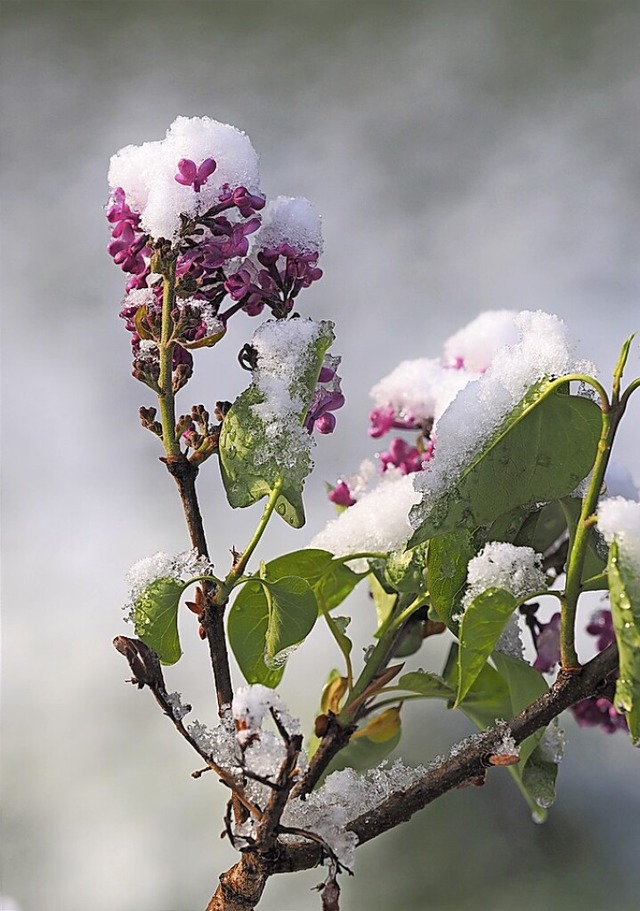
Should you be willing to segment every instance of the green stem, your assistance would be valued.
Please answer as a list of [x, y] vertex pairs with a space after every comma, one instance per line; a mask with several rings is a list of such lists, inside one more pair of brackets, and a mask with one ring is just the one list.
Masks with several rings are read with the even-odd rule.
[[283, 482], [281, 478], [273, 488], [261, 518], [249, 543], [238, 559], [218, 590], [216, 603], [221, 604], [226, 603], [230, 592], [236, 583], [243, 574], [250, 558], [258, 545], [274, 511], [283, 486]]
[[610, 404], [608, 394], [600, 382], [593, 377], [586, 374], [575, 373], [569, 374], [559, 377], [551, 383], [547, 390], [549, 392], [558, 387], [570, 382], [581, 382], [591, 386], [597, 393], [601, 401], [601, 407], [604, 413], [609, 412]]
[[357, 552], [355, 553], [333, 558], [333, 562], [336, 563], [345, 564], [351, 561], [362, 559], [381, 559], [386, 560], [390, 554], [387, 552], [383, 553], [379, 552]]
[[589, 537], [594, 520], [594, 516], [606, 472], [617, 427], [624, 410], [622, 403], [611, 406], [609, 410], [602, 413], [602, 429], [589, 487], [584, 497], [574, 536], [571, 542], [567, 562], [566, 583], [562, 606], [560, 638], [561, 666], [566, 671], [575, 671], [580, 665], [575, 647], [575, 623], [578, 599], [581, 592], [582, 575]]
[[620, 400], [620, 404], [622, 408], [626, 408], [626, 406], [631, 395], [640, 388], [640, 376], [631, 382], [623, 394]]
[[[439, 698], [440, 697], [427, 696], [423, 694], [408, 693], [400, 687], [397, 687], [398, 695], [393, 697], [376, 702], [367, 708], [363, 713], [364, 718], [372, 713], [388, 706], [395, 706], [401, 703], [414, 700]], [[389, 692], [389, 690], [385, 689], [380, 692]], [[404, 695], [399, 694], [404, 693]]]
[[427, 594], [423, 594], [416, 597], [413, 602], [409, 605], [396, 617], [392, 621], [388, 626], [386, 631], [392, 634], [398, 631], [403, 624], [408, 620], [413, 613], [425, 604], [428, 603], [428, 598]]
[[176, 435], [175, 400], [172, 386], [173, 380], [172, 364], [174, 343], [172, 338], [173, 330], [173, 321], [171, 315], [175, 302], [176, 262], [175, 257], [167, 257], [163, 274], [163, 296], [161, 337], [159, 343], [159, 356], [160, 366], [158, 403], [164, 448], [167, 458], [177, 458], [180, 454], [180, 446]]
[[215, 576], [210, 574], [208, 575], [202, 575], [191, 578], [184, 583], [185, 589], [192, 584], [198, 582], [208, 582], [212, 583], [218, 587], [224, 583]]

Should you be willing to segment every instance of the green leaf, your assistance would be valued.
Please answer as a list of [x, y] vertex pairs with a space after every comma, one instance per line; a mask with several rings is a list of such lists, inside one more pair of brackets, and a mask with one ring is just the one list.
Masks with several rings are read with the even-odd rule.
[[154, 650], [163, 664], [168, 665], [176, 663], [182, 655], [178, 632], [177, 619], [179, 601], [186, 584], [169, 577], [164, 577], [155, 580], [147, 586], [134, 603], [133, 618], [136, 635], [148, 646]]
[[353, 641], [346, 635], [346, 631], [352, 619], [347, 616], [337, 616], [333, 617], [327, 614], [332, 632], [343, 655], [348, 659], [353, 647]]
[[519, 531], [513, 538], [505, 538], [506, 541], [512, 541], [517, 546], [529, 546], [537, 553], [544, 554], [560, 537], [567, 528], [567, 524], [561, 502], [556, 500], [551, 502], [529, 514]]
[[307, 581], [298, 577], [285, 577], [271, 583], [266, 579], [252, 579], [245, 583], [235, 600], [229, 613], [228, 626], [229, 642], [245, 679], [250, 683], [260, 683], [270, 687], [276, 687], [281, 680], [288, 654], [304, 640], [314, 626], [317, 616], [317, 600]]
[[279, 684], [284, 672], [284, 667], [267, 667], [264, 657], [269, 618], [269, 608], [263, 584], [255, 580], [250, 580], [242, 586], [231, 607], [228, 617], [228, 636], [230, 645], [241, 671], [249, 684], [260, 683], [268, 687], [274, 688]]
[[376, 741], [364, 736], [351, 740], [347, 746], [337, 754], [324, 774], [323, 779], [333, 772], [347, 768], [351, 768], [361, 771], [372, 768], [384, 760], [398, 745], [401, 739], [401, 729], [392, 738], [382, 741]]
[[518, 600], [510, 593], [500, 588], [490, 588], [473, 599], [464, 612], [459, 631], [460, 648], [458, 654], [458, 688], [456, 698], [456, 706], [462, 701], [491, 654], [509, 618], [518, 605]]
[[555, 803], [556, 790], [555, 785], [558, 768], [556, 763], [547, 759], [538, 745], [537, 745], [533, 750], [521, 773], [521, 787], [531, 807], [534, 821], [539, 822], [544, 822], [547, 816], [547, 810]]
[[413, 616], [405, 623], [399, 638], [393, 650], [393, 658], [405, 658], [414, 654], [419, 651], [424, 643], [424, 638], [423, 634], [424, 626], [422, 620]]
[[424, 671], [414, 671], [401, 676], [398, 680], [397, 685], [402, 688], [410, 692], [417, 693], [426, 697], [451, 699], [455, 696], [455, 692], [444, 679], [438, 675]]
[[[495, 668], [485, 663], [458, 707], [477, 727], [483, 730], [493, 725], [497, 719], [508, 720], [511, 715], [511, 698], [507, 684]], [[446, 683], [455, 693], [458, 689], [459, 672], [458, 667], [458, 658], [459, 646], [455, 642], [451, 647], [449, 654], [442, 676]]]
[[272, 560], [266, 566], [266, 578], [275, 581], [285, 576], [297, 576], [306, 580], [316, 594], [318, 600], [326, 610], [331, 610], [343, 602], [353, 589], [368, 573], [356, 573], [326, 550], [308, 548], [295, 551]]
[[620, 675], [617, 682], [614, 701], [617, 708], [625, 712], [632, 742], [637, 745], [640, 743], [640, 578], [620, 552], [616, 540], [610, 546], [608, 566], [609, 589], [613, 623], [619, 654]]
[[395, 591], [387, 591], [387, 588], [375, 573], [371, 573], [368, 580], [372, 597], [375, 605], [378, 624], [376, 635], [380, 635], [390, 620], [399, 597]]
[[414, 507], [410, 516], [418, 527], [409, 544], [415, 545], [432, 537], [464, 527], [471, 529], [485, 525], [516, 508], [554, 500], [569, 494], [588, 473], [594, 462], [601, 429], [601, 411], [592, 399], [568, 395], [565, 388], [552, 387], [549, 380], [539, 382], [507, 417], [479, 454], [461, 472], [456, 482], [452, 484], [431, 504], [425, 515], [424, 503]]
[[[298, 528], [305, 522], [302, 494], [304, 482], [312, 466], [306, 434], [302, 426], [315, 389], [325, 353], [333, 340], [332, 324], [323, 320], [316, 339], [307, 352], [306, 365], [299, 375], [291, 378], [288, 389], [291, 400], [300, 402], [300, 410], [297, 417], [283, 419], [279, 424], [263, 419], [258, 406], [265, 403], [265, 392], [255, 381], [238, 397], [225, 417], [219, 440], [220, 467], [229, 504], [234, 508], [249, 506], [273, 492], [277, 486], [282, 485], [274, 510], [292, 526]], [[274, 375], [274, 381], [283, 384], [283, 378]]]
[[462, 597], [466, 584], [468, 563], [478, 552], [477, 540], [471, 532], [463, 529], [438, 536], [430, 541], [427, 557], [427, 571], [431, 606], [436, 610], [440, 618], [457, 635], [459, 623], [454, 617], [460, 610]]

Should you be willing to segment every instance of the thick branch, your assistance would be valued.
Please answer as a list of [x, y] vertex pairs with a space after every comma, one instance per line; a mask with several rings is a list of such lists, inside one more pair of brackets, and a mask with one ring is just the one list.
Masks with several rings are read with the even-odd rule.
[[[416, 813], [447, 792], [482, 779], [490, 766], [489, 759], [504, 736], [505, 725], [497, 725], [477, 737], [457, 754], [426, 772], [422, 779], [406, 791], [395, 793], [378, 806], [349, 823], [347, 828], [355, 833], [362, 844], [407, 821]], [[322, 848], [311, 841], [292, 845], [279, 844], [267, 857], [248, 853], [230, 870], [221, 876], [221, 885], [206, 911], [253, 911], [261, 896], [269, 876], [278, 873], [294, 872], [314, 867], [322, 861]], [[580, 675], [560, 675], [549, 691], [511, 720], [509, 730], [516, 743], [520, 743], [534, 732], [547, 725], [563, 711], [583, 699], [600, 694], [609, 688], [617, 670], [617, 649], [611, 645], [584, 666]]]
[[[224, 605], [216, 605], [213, 600], [215, 590], [210, 583], [204, 583], [205, 606], [202, 626], [206, 634], [214, 676], [219, 709], [232, 703], [233, 693], [224, 626]], [[200, 512], [195, 483], [199, 468], [190, 462], [182, 453], [179, 457], [165, 460], [169, 472], [176, 482], [182, 503], [192, 546], [203, 556], [208, 559], [209, 555], [202, 517]]]
[[[483, 734], [458, 755], [448, 759], [427, 774], [423, 780], [405, 792], [393, 795], [373, 810], [350, 823], [348, 828], [356, 833], [361, 844], [406, 821], [416, 812], [447, 792], [470, 782], [486, 771], [488, 758], [504, 733], [504, 729], [494, 727]], [[536, 731], [546, 726], [563, 711], [582, 699], [595, 695], [608, 685], [617, 668], [617, 652], [614, 645], [585, 665], [581, 675], [560, 675], [549, 691], [511, 720], [509, 728], [514, 741], [519, 744]]]

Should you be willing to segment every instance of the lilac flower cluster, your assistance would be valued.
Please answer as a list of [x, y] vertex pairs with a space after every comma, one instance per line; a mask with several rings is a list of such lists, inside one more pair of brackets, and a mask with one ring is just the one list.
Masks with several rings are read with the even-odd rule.
[[260, 250], [256, 256], [260, 268], [250, 261], [245, 264], [225, 282], [225, 288], [232, 300], [239, 302], [240, 306], [251, 316], [259, 315], [266, 305], [277, 316], [285, 316], [292, 310], [295, 299], [302, 289], [307, 288], [315, 281], [322, 277], [322, 270], [317, 267], [318, 252], [297, 252], [289, 243], [282, 243], [277, 248]]
[[[177, 118], [162, 141], [126, 147], [113, 157], [109, 174], [112, 193], [106, 216], [111, 226], [110, 256], [129, 275], [121, 315], [132, 338], [135, 376], [153, 385], [154, 341], [159, 338], [163, 288], [159, 260], [170, 258], [175, 264], [175, 306], [173, 312], [174, 368], [183, 365], [183, 373], [191, 370], [192, 359], [188, 349], [212, 344], [224, 334], [229, 318], [241, 309], [253, 317], [267, 308], [277, 318], [287, 318], [299, 293], [323, 276], [317, 265], [322, 246], [319, 218], [307, 200], [279, 197], [268, 205], [259, 185], [257, 156], [247, 136], [234, 128], [206, 118]], [[315, 424], [321, 432], [329, 432], [335, 420], [330, 413], [338, 406], [339, 391], [325, 388], [319, 395]], [[230, 302], [225, 311], [222, 305], [226, 297]]]
[[140, 229], [140, 215], [132, 211], [127, 203], [124, 190], [120, 187], [116, 187], [112, 194], [112, 204], [107, 210], [107, 219], [113, 226], [111, 230], [111, 241], [107, 247], [109, 255], [113, 257], [115, 263], [132, 276], [126, 286], [126, 291], [146, 287], [149, 269], [148, 264], [150, 250], [147, 246], [148, 236]]

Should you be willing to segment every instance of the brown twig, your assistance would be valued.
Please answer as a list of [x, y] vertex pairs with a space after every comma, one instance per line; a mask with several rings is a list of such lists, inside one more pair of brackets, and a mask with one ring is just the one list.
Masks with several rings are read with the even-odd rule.
[[[212, 583], [202, 583], [205, 605], [201, 623], [207, 637], [216, 690], [219, 710], [231, 704], [233, 697], [233, 691], [224, 625], [224, 616], [225, 606], [214, 602], [215, 589]], [[202, 517], [200, 511], [195, 482], [198, 472], [198, 467], [190, 462], [184, 454], [177, 457], [163, 459], [178, 488], [192, 545], [200, 555], [210, 559]]]
[[[147, 686], [166, 716], [169, 717], [178, 732], [205, 762], [206, 766], [217, 774], [221, 782], [229, 788], [237, 799], [248, 812], [258, 818], [262, 816], [261, 810], [247, 798], [243, 787], [229, 770], [223, 768], [206, 752], [189, 732], [175, 711], [166, 689], [159, 659], [154, 651], [141, 640], [117, 635], [113, 641], [114, 646], [127, 660], [134, 676], [130, 682], [141, 688]], [[203, 770], [198, 770], [193, 777], [201, 777]]]

